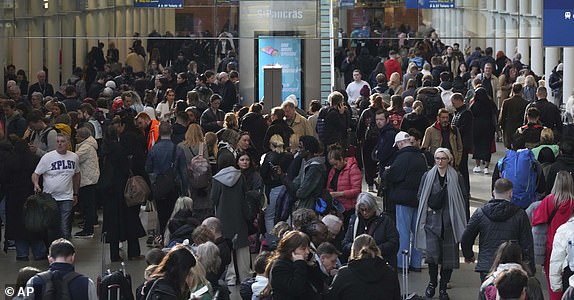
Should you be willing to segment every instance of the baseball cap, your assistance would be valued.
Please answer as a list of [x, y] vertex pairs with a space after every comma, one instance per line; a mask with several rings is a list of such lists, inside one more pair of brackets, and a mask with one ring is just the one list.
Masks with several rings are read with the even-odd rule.
[[400, 132], [396, 134], [394, 142], [393, 147], [397, 146], [397, 143], [405, 140], [409, 140], [410, 139], [410, 135], [407, 132], [401, 131]]

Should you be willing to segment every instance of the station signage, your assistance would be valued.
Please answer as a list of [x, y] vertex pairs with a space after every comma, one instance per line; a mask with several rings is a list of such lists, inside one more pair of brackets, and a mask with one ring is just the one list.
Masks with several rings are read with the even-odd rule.
[[543, 46], [548, 47], [570, 47], [574, 46], [574, 35], [571, 33], [574, 32], [574, 1], [570, 0], [544, 0], [543, 5]]
[[183, 8], [183, 1], [185, 0], [134, 0], [134, 7], [143, 8]]

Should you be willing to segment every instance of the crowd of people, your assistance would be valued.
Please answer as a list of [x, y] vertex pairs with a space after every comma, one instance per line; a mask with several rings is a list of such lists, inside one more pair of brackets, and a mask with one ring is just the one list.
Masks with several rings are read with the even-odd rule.
[[[18, 283], [32, 285], [39, 300], [55, 276], [67, 282], [70, 294], [93, 299], [96, 287], [90, 279], [73, 272], [75, 252], [71, 239], [92, 238], [100, 226], [112, 262], [146, 259], [145, 281], [135, 292], [136, 299], [228, 299], [228, 285], [247, 286], [245, 299], [401, 299], [398, 272], [421, 272], [426, 263], [429, 277], [424, 296], [450, 299], [447, 290], [453, 273], [459, 266], [460, 248], [467, 263], [475, 263], [474, 242], [478, 235], [479, 249], [476, 269], [482, 282], [480, 299], [543, 299], [540, 284], [533, 276], [537, 265], [544, 265], [551, 300], [571, 297], [574, 281], [568, 281], [574, 266], [572, 248], [574, 141], [564, 129], [560, 109], [548, 100], [545, 83], [515, 56], [513, 60], [489, 47], [465, 54], [456, 45], [444, 46], [433, 31], [429, 38], [415, 44], [405, 57], [390, 49], [388, 57], [372, 57], [364, 50], [356, 60], [352, 49], [336, 66], [346, 80], [347, 88], [332, 92], [327, 99], [309, 101], [306, 112], [294, 96], [287, 97], [279, 107], [266, 107], [264, 101], [241, 106], [237, 85], [239, 78], [234, 50], [227, 51], [220, 70], [204, 70], [201, 74], [181, 49], [171, 68], [154, 59], [142, 64], [144, 49], [137, 41], [117, 74], [112, 67], [119, 62], [111, 46], [101, 70], [96, 66], [94, 79], [80, 68], [57, 92], [48, 82], [44, 70], [37, 73], [38, 82], [25, 89], [21, 79], [8, 77], [6, 95], [0, 95], [0, 191], [5, 203], [5, 249], [15, 246], [17, 261], [41, 260], [50, 259], [49, 272], [24, 268]], [[58, 223], [38, 233], [26, 225], [26, 198], [42, 192], [55, 199]], [[468, 159], [470, 154], [475, 162], [472, 174], [492, 176], [492, 199], [470, 215], [470, 176]], [[139, 219], [143, 207], [157, 215], [157, 226], [150, 228]], [[497, 139], [507, 148], [505, 156], [491, 167]], [[134, 205], [128, 190], [147, 191]], [[150, 249], [144, 257], [139, 240], [146, 237]], [[127, 258], [120, 255], [120, 242], [127, 243]], [[90, 55], [100, 57], [103, 44]], [[81, 230], [71, 234], [74, 220]], [[573, 107], [574, 97], [565, 106]]]

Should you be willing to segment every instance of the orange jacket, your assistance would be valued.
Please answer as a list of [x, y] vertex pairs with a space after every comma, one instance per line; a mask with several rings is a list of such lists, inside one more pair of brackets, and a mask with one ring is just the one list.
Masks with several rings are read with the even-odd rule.
[[147, 134], [148, 150], [148, 152], [159, 139], [159, 126], [160, 122], [156, 120], [151, 120], [149, 131]]

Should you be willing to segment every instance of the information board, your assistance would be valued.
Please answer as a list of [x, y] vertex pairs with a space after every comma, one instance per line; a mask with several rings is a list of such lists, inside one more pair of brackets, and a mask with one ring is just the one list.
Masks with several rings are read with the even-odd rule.
[[134, 0], [134, 7], [145, 8], [183, 8], [183, 1], [185, 0]]
[[574, 20], [574, 1], [570, 0], [544, 0], [543, 23], [543, 45], [546, 47], [570, 47], [574, 46]]
[[269, 65], [280, 65], [282, 68], [282, 100], [293, 93], [296, 96], [300, 105], [301, 99], [302, 66], [301, 61], [301, 41], [299, 38], [275, 36], [259, 36], [257, 54], [258, 52], [258, 91], [259, 99], [264, 93], [264, 79], [263, 67]]
[[455, 8], [455, 0], [406, 0], [405, 3], [406, 4], [406, 8], [419, 9], [442, 9]]

